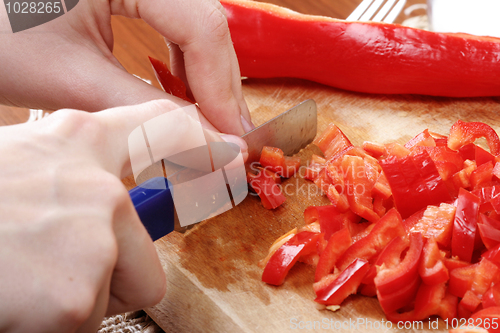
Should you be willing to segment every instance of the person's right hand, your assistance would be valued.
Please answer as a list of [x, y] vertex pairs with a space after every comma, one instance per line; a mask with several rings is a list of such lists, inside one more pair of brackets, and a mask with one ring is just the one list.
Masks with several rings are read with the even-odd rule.
[[[138, 126], [150, 119], [179, 107], [176, 103], [166, 100], [157, 100], [135, 106], [121, 107], [94, 113], [72, 110], [61, 110], [37, 122], [0, 127], [0, 221], [0, 332], [96, 332], [104, 316], [131, 311], [154, 305], [165, 295], [165, 276], [151, 239], [139, 219], [128, 193], [120, 179], [130, 174], [128, 135]], [[189, 141], [189, 127], [176, 122], [175, 127], [186, 128], [184, 138]], [[210, 132], [207, 136], [214, 141], [222, 141], [218, 134]], [[244, 152], [245, 142], [238, 137], [230, 137], [242, 146]]]

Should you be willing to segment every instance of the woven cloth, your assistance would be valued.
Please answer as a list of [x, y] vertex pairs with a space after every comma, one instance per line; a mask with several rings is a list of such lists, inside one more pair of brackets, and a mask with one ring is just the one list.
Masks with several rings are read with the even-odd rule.
[[137, 311], [104, 318], [104, 319], [97, 333], [138, 333], [136, 332], [145, 333], [165, 333], [144, 311]]

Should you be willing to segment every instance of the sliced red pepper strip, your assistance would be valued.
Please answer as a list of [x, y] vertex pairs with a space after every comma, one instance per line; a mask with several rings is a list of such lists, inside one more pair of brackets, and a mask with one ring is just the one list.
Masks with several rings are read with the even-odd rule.
[[440, 176], [438, 171], [426, 150], [401, 158], [391, 156], [379, 162], [386, 176], [391, 188], [395, 205], [403, 218], [409, 217], [412, 214], [429, 205], [435, 205], [444, 202], [452, 201], [447, 189]]
[[498, 221], [492, 219], [483, 214], [480, 214], [480, 223], [478, 223], [478, 230], [482, 241], [484, 245], [487, 249], [491, 249], [500, 243], [500, 228], [496, 228], [493, 224]]
[[424, 131], [418, 134], [407, 142], [404, 146], [408, 149], [418, 146], [433, 147], [437, 146], [434, 139], [429, 133], [428, 129], [425, 129]]
[[420, 320], [424, 319], [432, 315], [437, 315], [442, 311], [441, 307], [441, 303], [444, 298], [446, 294], [446, 282], [441, 283], [432, 285], [421, 284], [416, 296], [415, 301], [415, 311], [416, 317]]
[[455, 215], [456, 207], [450, 204], [444, 203], [440, 203], [442, 204], [438, 207], [431, 205], [427, 206], [421, 218], [415, 222], [416, 218], [412, 221], [408, 219], [405, 222], [405, 229], [409, 232], [420, 232], [424, 236], [428, 238], [434, 238], [443, 248], [449, 248], [450, 242], [451, 240]]
[[336, 279], [331, 284], [317, 292], [317, 297], [315, 301], [321, 304], [330, 305], [339, 305], [350, 295], [356, 292], [357, 289], [361, 283], [361, 281], [369, 268], [369, 264], [366, 260], [356, 259], [340, 273]]
[[433, 237], [429, 239], [428, 238], [423, 249], [423, 253], [419, 268], [419, 273], [424, 283], [428, 285], [432, 285], [439, 284], [445, 282], [449, 279], [449, 275], [448, 270], [444, 264], [442, 255], [434, 238]]
[[368, 141], [364, 141], [362, 145], [362, 147], [367, 153], [376, 158], [378, 158], [386, 154], [385, 146], [381, 144], [373, 142]]
[[377, 288], [377, 292], [383, 295], [389, 294], [404, 287], [418, 275], [418, 269], [423, 247], [424, 241], [420, 233], [412, 233], [410, 236], [410, 247], [401, 263], [395, 267], [383, 269], [382, 267], [378, 272], [374, 281]]
[[471, 317], [474, 323], [474, 325], [485, 328], [489, 333], [496, 333], [500, 332], [500, 307], [488, 307], [490, 308], [483, 309], [473, 314]]
[[325, 156], [328, 159], [349, 147], [353, 146], [352, 145], [348, 138], [345, 135], [334, 123], [331, 123], [325, 131], [312, 142], [318, 146]]
[[494, 186], [482, 187], [482, 188], [472, 191], [473, 194], [477, 196], [481, 199], [481, 203], [480, 212], [485, 212], [493, 210], [494, 208], [491, 202], [494, 198], [500, 195], [500, 186], [496, 185]]
[[346, 193], [350, 208], [353, 212], [371, 222], [377, 222], [380, 218], [378, 214], [373, 211], [373, 200], [371, 196], [372, 188], [373, 186], [367, 177], [365, 171], [365, 164], [363, 158], [356, 156], [345, 155], [342, 160], [342, 170], [344, 174], [344, 181], [345, 187], [344, 189]]
[[480, 297], [489, 289], [491, 285], [499, 282], [500, 278], [499, 274], [500, 268], [489, 260], [485, 258], [482, 258], [475, 272], [471, 287], [471, 291]]
[[449, 292], [454, 295], [461, 298], [464, 296], [467, 291], [471, 289], [473, 280], [474, 278], [475, 272], [479, 265], [479, 263], [455, 269], [450, 271]]
[[286, 156], [284, 157], [285, 161], [285, 171], [282, 177], [289, 178], [291, 177], [300, 170], [301, 161], [300, 157], [296, 156]]
[[394, 289], [394, 291], [390, 293], [385, 294], [381, 294], [377, 288], [377, 298], [382, 308], [390, 321], [390, 314], [399, 309], [407, 305], [413, 301], [421, 285], [421, 280], [419, 276], [415, 275], [413, 279], [409, 280], [402, 288], [398, 289]]
[[492, 180], [492, 176], [493, 165], [491, 161], [488, 161], [488, 162], [478, 166], [471, 174], [470, 177], [470, 181], [472, 189], [479, 189], [483, 187], [491, 184]]
[[377, 258], [363, 279], [362, 283], [368, 286], [373, 286], [373, 288], [365, 289], [365, 291], [369, 291], [374, 293], [370, 296], [376, 296], [376, 290], [374, 280], [377, 274], [377, 270], [383, 265], [384, 268], [391, 268], [401, 263], [401, 255], [405, 249], [409, 248], [409, 241], [408, 237], [397, 237], [388, 243], [388, 244], [382, 251]]
[[483, 296], [482, 300], [482, 304], [484, 308], [493, 307], [499, 307], [500, 305], [500, 284], [496, 284], [496, 285], [491, 286]]
[[304, 173], [303, 177], [308, 180], [315, 181], [318, 176], [319, 176], [320, 172], [324, 169], [326, 161], [325, 159], [315, 154], [313, 154], [310, 161], [309, 161]]
[[445, 319], [453, 319], [456, 315], [457, 301], [457, 297], [449, 294], [446, 291], [446, 283], [439, 283], [441, 284], [431, 285], [421, 284], [419, 287], [415, 297], [415, 302], [414, 309], [403, 313], [392, 312], [387, 314], [387, 318], [391, 321], [396, 322], [419, 321], [433, 315], [438, 315]]
[[298, 233], [278, 249], [269, 260], [263, 272], [262, 281], [274, 285], [281, 285], [289, 271], [300, 257], [301, 256], [306, 255], [316, 250], [316, 245], [320, 234], [307, 231], [303, 231]]
[[475, 159], [477, 166], [479, 166], [490, 161], [494, 166], [496, 162], [495, 156], [494, 156], [489, 152], [477, 145], [473, 145], [475, 146]]
[[494, 129], [490, 126], [484, 123], [478, 122], [464, 122], [459, 120], [450, 128], [450, 134], [448, 138], [448, 147], [453, 150], [457, 150], [465, 145], [472, 143], [477, 139], [481, 137], [485, 137], [492, 155], [500, 156], [500, 139]]
[[473, 292], [469, 289], [464, 295], [464, 296], [459, 303], [459, 306], [472, 313], [476, 310], [481, 303], [481, 299]]
[[183, 81], [179, 78], [173, 75], [170, 71], [165, 63], [152, 57], [148, 57], [151, 63], [155, 72], [155, 76], [164, 90], [164, 91], [189, 102], [194, 103], [186, 94], [186, 87]]
[[453, 227], [453, 232], [451, 245], [452, 251], [452, 255], [457, 257], [464, 261], [471, 262], [477, 229], [477, 224], [480, 202], [480, 198], [464, 189], [462, 187], [459, 191], [459, 195], [457, 201], [457, 209], [455, 215], [455, 219]]
[[442, 299], [441, 304], [438, 315], [443, 319], [448, 319], [448, 321], [452, 320], [452, 319], [457, 317], [457, 312], [458, 298], [447, 291], [445, 297]]
[[316, 268], [315, 277], [315, 282], [319, 281], [325, 276], [332, 272], [338, 259], [347, 249], [352, 243], [352, 240], [348, 229], [349, 228], [345, 227], [339, 231], [335, 233], [329, 238], [327, 246], [321, 254]]
[[499, 244], [495, 246], [482, 254], [482, 257], [487, 259], [497, 264], [498, 265], [500, 265], [500, 244]]
[[278, 174], [279, 175], [283, 175], [285, 170], [286, 170], [284, 153], [281, 149], [274, 147], [264, 146], [261, 153], [259, 162], [263, 167], [268, 169]]
[[381, 252], [390, 241], [396, 237], [405, 235], [405, 233], [400, 214], [398, 213], [396, 209], [390, 209], [379, 221], [375, 223], [368, 235], [355, 242], [338, 260], [337, 266], [341, 271], [357, 258], [369, 260]]
[[267, 209], [274, 209], [278, 207], [285, 202], [286, 199], [282, 193], [280, 188], [273, 177], [268, 174], [265, 169], [261, 169], [257, 175], [251, 175], [247, 176], [250, 185], [259, 196], [261, 199], [262, 205]]
[[248, 1], [222, 0], [227, 16], [231, 35], [239, 61], [242, 75], [250, 77], [293, 77], [307, 79], [344, 89], [372, 93], [395, 94], [415, 94], [451, 96], [477, 96], [500, 95], [498, 60], [496, 56], [500, 51], [499, 39], [461, 34], [449, 34], [429, 32], [392, 24], [361, 22], [349, 22], [332, 18], [300, 14], [284, 8], [264, 3]]

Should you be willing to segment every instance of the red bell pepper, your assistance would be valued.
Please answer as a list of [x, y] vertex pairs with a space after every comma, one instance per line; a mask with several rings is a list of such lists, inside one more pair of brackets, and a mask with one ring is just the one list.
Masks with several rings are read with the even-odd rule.
[[480, 198], [464, 189], [460, 189], [457, 201], [457, 209], [455, 215], [455, 219], [453, 227], [453, 232], [451, 246], [452, 244], [452, 255], [457, 257], [465, 261], [470, 262], [472, 257], [477, 229], [477, 224], [480, 202]]
[[475, 272], [479, 265], [479, 263], [471, 265], [469, 265], [461, 268], [457, 268], [450, 271], [449, 290], [450, 293], [458, 297], [462, 298], [467, 291], [471, 289], [473, 280], [474, 278]]
[[344, 189], [346, 193], [350, 208], [353, 212], [371, 222], [375, 222], [379, 220], [379, 215], [373, 211], [373, 199], [371, 195], [373, 185], [367, 177], [365, 170], [365, 165], [364, 161], [361, 157], [355, 156], [345, 155], [342, 160], [342, 169], [344, 173], [344, 181], [345, 187]]
[[481, 239], [486, 248], [490, 249], [494, 247], [500, 243], [500, 222], [487, 216], [483, 214], [480, 214], [480, 220], [478, 224], [478, 228]]
[[423, 247], [424, 241], [420, 233], [413, 233], [410, 237], [410, 246], [402, 262], [394, 267], [386, 268], [380, 268], [374, 280], [377, 289], [377, 293], [381, 295], [386, 295], [403, 288], [416, 278], [418, 275], [418, 270]]
[[369, 296], [376, 296], [376, 289], [375, 285], [374, 280], [377, 274], [377, 269], [383, 266], [385, 268], [391, 268], [396, 266], [400, 264], [401, 260], [401, 255], [409, 246], [409, 241], [408, 237], [403, 237], [399, 236], [390, 241], [387, 246], [383, 249], [365, 276], [362, 282], [365, 285], [361, 291], [362, 294]]
[[349, 140], [341, 130], [335, 124], [331, 123], [325, 131], [312, 142], [318, 146], [323, 153], [327, 159], [329, 159], [336, 154], [352, 146], [351, 142]]
[[280, 175], [284, 175], [285, 170], [286, 170], [284, 154], [282, 150], [276, 147], [272, 147], [264, 146], [261, 153], [259, 162], [263, 167], [268, 169]]
[[336, 232], [329, 238], [327, 246], [321, 254], [316, 268], [315, 278], [315, 282], [319, 281], [325, 276], [333, 272], [333, 270], [338, 259], [347, 249], [352, 243], [352, 240], [348, 228], [344, 226], [344, 228]]
[[491, 161], [486, 162], [488, 163], [484, 163], [480, 165], [471, 173], [470, 178], [470, 182], [472, 189], [479, 189], [485, 186], [490, 185], [491, 185], [492, 179], [493, 174], [492, 176], [493, 165]]
[[301, 163], [301, 161], [300, 157], [296, 156], [284, 156], [285, 161], [285, 170], [283, 175], [285, 178], [289, 178], [299, 171]]
[[441, 318], [450, 320], [456, 317], [457, 309], [457, 297], [450, 294], [446, 291], [446, 283], [442, 283], [434, 285], [428, 285], [421, 283], [415, 297], [414, 309], [406, 312], [401, 313], [395, 312], [387, 313], [387, 317], [390, 321], [397, 322], [420, 321], [432, 315], [439, 315]]
[[483, 296], [482, 301], [483, 306], [484, 308], [493, 307], [500, 307], [500, 284], [495, 284], [488, 289]]
[[424, 131], [418, 134], [404, 145], [407, 149], [410, 149], [416, 146], [436, 147], [436, 143], [434, 139], [430, 134], [427, 128]]
[[403, 218], [407, 217], [429, 205], [435, 205], [444, 202], [452, 201], [449, 193], [436, 168], [434, 163], [426, 151], [422, 151], [415, 154], [401, 158], [391, 156], [379, 162], [386, 176], [391, 188], [395, 205]]
[[472, 143], [477, 139], [481, 137], [485, 137], [492, 155], [500, 156], [500, 140], [495, 130], [485, 123], [477, 122], [465, 122], [458, 120], [451, 128], [449, 137], [448, 138], [448, 147], [453, 150], [457, 150], [465, 145]]
[[473, 194], [479, 197], [481, 201], [480, 212], [483, 212], [482, 213], [494, 210], [494, 208], [492, 204], [492, 200], [496, 197], [500, 195], [500, 186], [496, 185], [497, 186], [491, 186], [485, 187], [472, 191]]
[[317, 246], [316, 245], [320, 234], [307, 231], [303, 231], [298, 233], [288, 241], [281, 246], [272, 256], [264, 269], [262, 277], [262, 281], [273, 285], [281, 285], [289, 271], [300, 257], [301, 256], [309, 254], [312, 252], [316, 251]]
[[331, 235], [347, 226], [351, 236], [355, 235], [359, 230], [358, 224], [361, 218], [350, 211], [343, 213], [339, 212], [334, 206], [309, 206], [304, 212], [304, 219], [307, 225], [308, 224], [318, 221], [320, 225], [321, 231], [324, 235], [324, 239], [328, 241]]
[[478, 326], [486, 329], [490, 333], [496, 333], [500, 332], [500, 307], [488, 307], [490, 308], [483, 309], [473, 314], [471, 317], [475, 326]]
[[247, 174], [247, 179], [250, 185], [258, 195], [260, 198], [263, 206], [267, 209], [274, 209], [278, 207], [284, 203], [286, 199], [282, 193], [281, 190], [273, 176], [268, 173], [265, 169], [260, 169], [257, 175]]
[[337, 266], [341, 271], [357, 258], [369, 260], [379, 254], [391, 240], [399, 236], [404, 236], [405, 233], [400, 214], [394, 209], [390, 209], [379, 221], [375, 223], [373, 228], [369, 233], [369, 234], [355, 242], [338, 260]]
[[442, 301], [445, 297], [446, 293], [446, 283], [442, 282], [434, 285], [421, 284], [416, 296], [415, 301], [415, 313], [417, 318], [421, 320], [433, 315], [438, 315], [442, 311], [441, 306]]
[[324, 169], [326, 161], [325, 159], [315, 154], [313, 154], [310, 161], [305, 170], [303, 177], [308, 180], [315, 181], [321, 171]]
[[154, 58], [148, 57], [154, 70], [156, 78], [164, 90], [164, 91], [189, 102], [194, 103], [187, 95], [186, 91], [186, 87], [183, 81], [179, 78], [173, 75], [168, 68], [166, 64]]
[[449, 279], [449, 275], [448, 270], [445, 265], [443, 259], [444, 259], [438, 247], [436, 240], [433, 237], [426, 240], [426, 243], [423, 249], [423, 253], [419, 268], [419, 273], [422, 279], [425, 284], [432, 285], [439, 284], [445, 282]]
[[404, 222], [407, 232], [420, 232], [424, 236], [428, 238], [432, 238], [444, 248], [449, 248], [450, 242], [451, 240], [455, 215], [456, 207], [450, 204], [442, 203], [439, 207], [428, 205], [421, 217], [417, 221], [418, 213], [413, 218], [409, 218]]
[[327, 190], [326, 195], [327, 197], [335, 208], [341, 212], [345, 212], [350, 211], [349, 208], [350, 208], [349, 203], [347, 196], [344, 192], [340, 192], [337, 190], [337, 186], [334, 185], [330, 185]]
[[481, 298], [472, 291], [468, 290], [464, 295], [464, 296], [459, 303], [460, 308], [461, 307], [469, 312], [473, 313], [478, 308], [481, 303]]
[[386, 154], [386, 150], [384, 145], [377, 143], [368, 141], [364, 141], [366, 142], [363, 142], [362, 147], [367, 153], [376, 158], [378, 158]]
[[300, 14], [278, 6], [259, 2], [236, 0], [223, 0], [222, 4], [226, 9], [229, 28], [243, 76], [264, 78], [275, 77], [293, 77], [307, 79], [344, 89], [370, 93], [395, 94], [419, 94], [456, 97], [500, 95], [500, 67], [497, 56], [500, 52], [500, 39], [474, 36], [465, 34], [450, 34], [430, 32], [398, 25], [375, 22], [351, 22], [325, 17]]
[[492, 171], [493, 175], [497, 178], [495, 179], [500, 179], [500, 162], [496, 162]]
[[417, 294], [418, 290], [421, 285], [421, 280], [417, 274], [413, 279], [409, 280], [403, 287], [399, 289], [395, 289], [392, 293], [382, 294], [377, 290], [377, 298], [384, 312], [389, 320], [391, 320], [389, 313], [390, 314], [399, 309], [406, 306], [412, 302]]
[[487, 259], [500, 266], [500, 244], [497, 245], [485, 252], [481, 255], [482, 257]]
[[369, 268], [369, 264], [366, 260], [356, 259], [340, 273], [336, 279], [330, 284], [324, 288], [316, 291], [317, 298], [314, 300], [320, 304], [331, 305], [339, 305], [350, 295], [356, 292], [356, 291]]
[[489, 152], [477, 145], [474, 145], [475, 151], [475, 159], [477, 166], [479, 166], [483, 164], [491, 161], [491, 162], [494, 166], [496, 162], [496, 158]]

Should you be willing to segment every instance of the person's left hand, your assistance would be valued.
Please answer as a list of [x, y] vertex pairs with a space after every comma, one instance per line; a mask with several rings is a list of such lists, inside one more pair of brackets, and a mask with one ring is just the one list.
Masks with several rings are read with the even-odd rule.
[[111, 15], [122, 15], [133, 18], [141, 18], [164, 36], [169, 42], [172, 72], [184, 80], [206, 118], [221, 132], [240, 135], [252, 128], [249, 112], [242, 94], [240, 72], [222, 5], [216, 0], [112, 0], [108, 1], [90, 0], [80, 0], [76, 7], [66, 14], [48, 23], [17, 33], [11, 34], [4, 5], [0, 7], [0, 41], [3, 50], [9, 51], [0, 53], [0, 103], [18, 106], [54, 110], [62, 108], [72, 108], [90, 111], [95, 111], [117, 106], [136, 104], [155, 99], [172, 99], [181, 104], [177, 99], [149, 85], [127, 73], [112, 54], [113, 38], [111, 27]]

